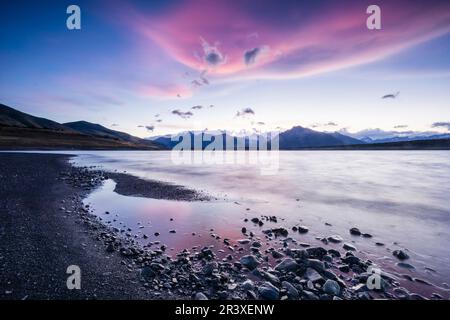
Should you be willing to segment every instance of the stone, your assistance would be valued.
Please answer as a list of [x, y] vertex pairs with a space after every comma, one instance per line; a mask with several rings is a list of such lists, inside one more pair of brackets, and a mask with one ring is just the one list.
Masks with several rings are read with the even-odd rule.
[[310, 247], [312, 248], [307, 248], [306, 251], [309, 256], [312, 257], [321, 259], [323, 256], [327, 254], [327, 250], [321, 247]]
[[291, 283], [287, 281], [283, 281], [282, 283], [282, 287], [285, 289], [286, 289], [288, 296], [290, 299], [298, 299], [299, 297], [299, 292]]
[[340, 290], [340, 286], [336, 281], [329, 279], [328, 278], [322, 288], [323, 291], [328, 294], [333, 296], [337, 296], [340, 294], [341, 288]]
[[273, 284], [278, 285], [280, 284], [280, 282], [279, 278], [275, 275], [269, 272], [262, 272], [263, 277], [267, 280]]
[[361, 234], [361, 232], [358, 228], [354, 227], [355, 228], [351, 228], [349, 232], [350, 232], [351, 235], [360, 236]]
[[294, 259], [290, 258], [285, 258], [285, 259], [281, 261], [278, 265], [275, 266], [275, 270], [282, 272], [286, 272], [295, 271], [299, 268], [299, 266]]
[[262, 245], [260, 242], [256, 241], [254, 241], [251, 245], [251, 246], [256, 248], [260, 248]]
[[305, 278], [313, 282], [315, 282], [323, 279], [322, 277], [315, 269], [311, 268], [307, 268], [307, 269], [304, 276], [305, 276]]
[[393, 253], [394, 256], [400, 260], [405, 260], [409, 258], [409, 255], [407, 254], [402, 250], [394, 250]]
[[305, 226], [298, 226], [297, 229], [298, 227], [298, 232], [303, 234], [308, 232], [310, 230]]
[[397, 266], [401, 267], [402, 268], [409, 269], [411, 270], [416, 268], [412, 265], [408, 263], [404, 262], [400, 262], [396, 264], [398, 265]]
[[323, 262], [319, 260], [315, 259], [308, 259], [307, 262], [308, 266], [314, 269], [319, 272], [323, 271], [325, 268], [325, 266]]
[[201, 293], [203, 292], [199, 292], [195, 294], [195, 300], [208, 300], [208, 299], [205, 294]]
[[302, 296], [303, 296], [305, 300], [319, 300], [319, 297], [315, 294], [312, 292], [307, 290], [303, 290], [302, 292]]
[[245, 280], [241, 285], [242, 289], [245, 290], [254, 290], [255, 287], [253, 281], [249, 279]]
[[213, 262], [207, 263], [203, 268], [203, 273], [206, 275], [210, 275], [212, 274], [214, 270], [218, 269], [218, 263], [214, 261]]
[[348, 243], [344, 243], [343, 247], [345, 250], [352, 251], [356, 251], [356, 247]]
[[277, 288], [269, 282], [265, 282], [261, 287], [258, 288], [259, 295], [262, 296], [260, 297], [266, 300], [278, 300], [279, 298], [279, 289]]
[[337, 235], [334, 235], [330, 236], [327, 238], [329, 242], [335, 243], [339, 243], [343, 241], [343, 238], [341, 236]]
[[278, 259], [282, 258], [284, 255], [281, 253], [275, 250], [274, 250], [270, 252], [272, 253], [271, 254], [273, 258]]
[[259, 261], [252, 255], [247, 255], [240, 258], [240, 263], [244, 266], [250, 270], [252, 270], [256, 268], [259, 264]]
[[341, 272], [348, 273], [350, 271], [350, 267], [348, 265], [342, 264], [344, 265], [338, 265], [337, 267]]

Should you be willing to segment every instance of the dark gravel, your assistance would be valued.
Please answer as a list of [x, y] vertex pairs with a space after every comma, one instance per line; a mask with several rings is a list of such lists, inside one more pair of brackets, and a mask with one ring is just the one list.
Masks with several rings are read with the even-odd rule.
[[[132, 299], [153, 298], [142, 286], [138, 285], [139, 279], [136, 271], [130, 271], [122, 264], [119, 256], [105, 252], [104, 245], [96, 240], [92, 235], [93, 231], [83, 226], [78, 215], [59, 210], [64, 206], [69, 211], [81, 204], [81, 198], [86, 191], [74, 188], [58, 179], [60, 173], [70, 167], [67, 163], [68, 156], [44, 154], [13, 154], [1, 153], [0, 159], [0, 299]], [[66, 285], [67, 277], [66, 270], [69, 265], [78, 265], [81, 269], [81, 290], [68, 290]]]

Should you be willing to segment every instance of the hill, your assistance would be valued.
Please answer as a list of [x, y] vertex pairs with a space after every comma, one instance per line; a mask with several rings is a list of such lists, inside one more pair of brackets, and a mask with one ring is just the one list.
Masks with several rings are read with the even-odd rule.
[[[0, 104], [0, 149], [43, 149], [47, 150], [58, 149], [137, 149], [154, 150], [163, 149], [162, 146], [147, 140], [138, 138], [125, 133], [108, 129], [101, 126], [84, 121], [75, 122], [68, 125], [63, 124], [47, 119], [33, 116], [19, 111], [6, 105]], [[89, 131], [87, 128], [95, 128], [98, 129]], [[78, 125], [72, 124], [81, 124], [77, 130]]]

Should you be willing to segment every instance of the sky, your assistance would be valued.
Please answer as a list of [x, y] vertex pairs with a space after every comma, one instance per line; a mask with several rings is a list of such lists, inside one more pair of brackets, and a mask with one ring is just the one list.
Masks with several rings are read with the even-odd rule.
[[[450, 1], [361, 0], [331, 1], [268, 0], [116, 1], [29, 1], [18, 0], [2, 4], [0, 36], [0, 102], [25, 112], [60, 122], [83, 120], [101, 124], [109, 128], [144, 137], [194, 130], [266, 131], [287, 129], [299, 125], [321, 131], [362, 132], [379, 136], [396, 133], [450, 132]], [[73, 3], [81, 8], [81, 30], [68, 30], [66, 8]], [[381, 30], [369, 30], [366, 25], [368, 5], [377, 4], [381, 10]]]

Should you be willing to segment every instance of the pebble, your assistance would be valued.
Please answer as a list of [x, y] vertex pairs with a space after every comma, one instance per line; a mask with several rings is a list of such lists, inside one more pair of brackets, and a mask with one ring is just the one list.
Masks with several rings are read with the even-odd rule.
[[330, 295], [337, 296], [339, 295], [341, 290], [339, 285], [336, 281], [328, 279], [323, 286], [322, 289], [324, 292]]
[[352, 235], [359, 236], [361, 235], [361, 231], [357, 228], [355, 227], [350, 229], [350, 234]]
[[250, 270], [252, 270], [256, 268], [259, 264], [259, 262], [254, 255], [247, 255], [240, 258], [240, 263], [244, 266]]
[[338, 235], [335, 235], [331, 236], [327, 238], [328, 240], [329, 241], [333, 243], [339, 243], [343, 241], [343, 238]]
[[282, 283], [282, 287], [286, 290], [289, 298], [294, 299], [298, 299], [299, 297], [299, 292], [291, 283], [287, 281], [283, 281]]
[[343, 247], [345, 250], [352, 251], [356, 251], [356, 247], [348, 243], [344, 243]]
[[298, 227], [298, 232], [303, 234], [308, 232], [310, 230], [305, 226], [298, 226], [297, 229]]
[[394, 256], [400, 260], [404, 260], [409, 259], [409, 255], [407, 254], [402, 250], [394, 250], [393, 253]]
[[322, 277], [315, 269], [311, 268], [307, 268], [307, 269], [304, 276], [305, 276], [305, 278], [313, 282], [315, 282], [323, 279]]
[[285, 259], [277, 265], [276, 265], [274, 269], [281, 272], [288, 272], [297, 270], [299, 267], [299, 266], [295, 260], [291, 258], [287, 258]]
[[195, 294], [195, 300], [208, 300], [208, 299], [205, 294], [201, 293], [203, 292], [199, 292]]
[[263, 285], [258, 288], [258, 292], [261, 297], [262, 298], [266, 300], [278, 300], [279, 298], [279, 294], [280, 292], [278, 288], [277, 288], [269, 282], [265, 282]]

